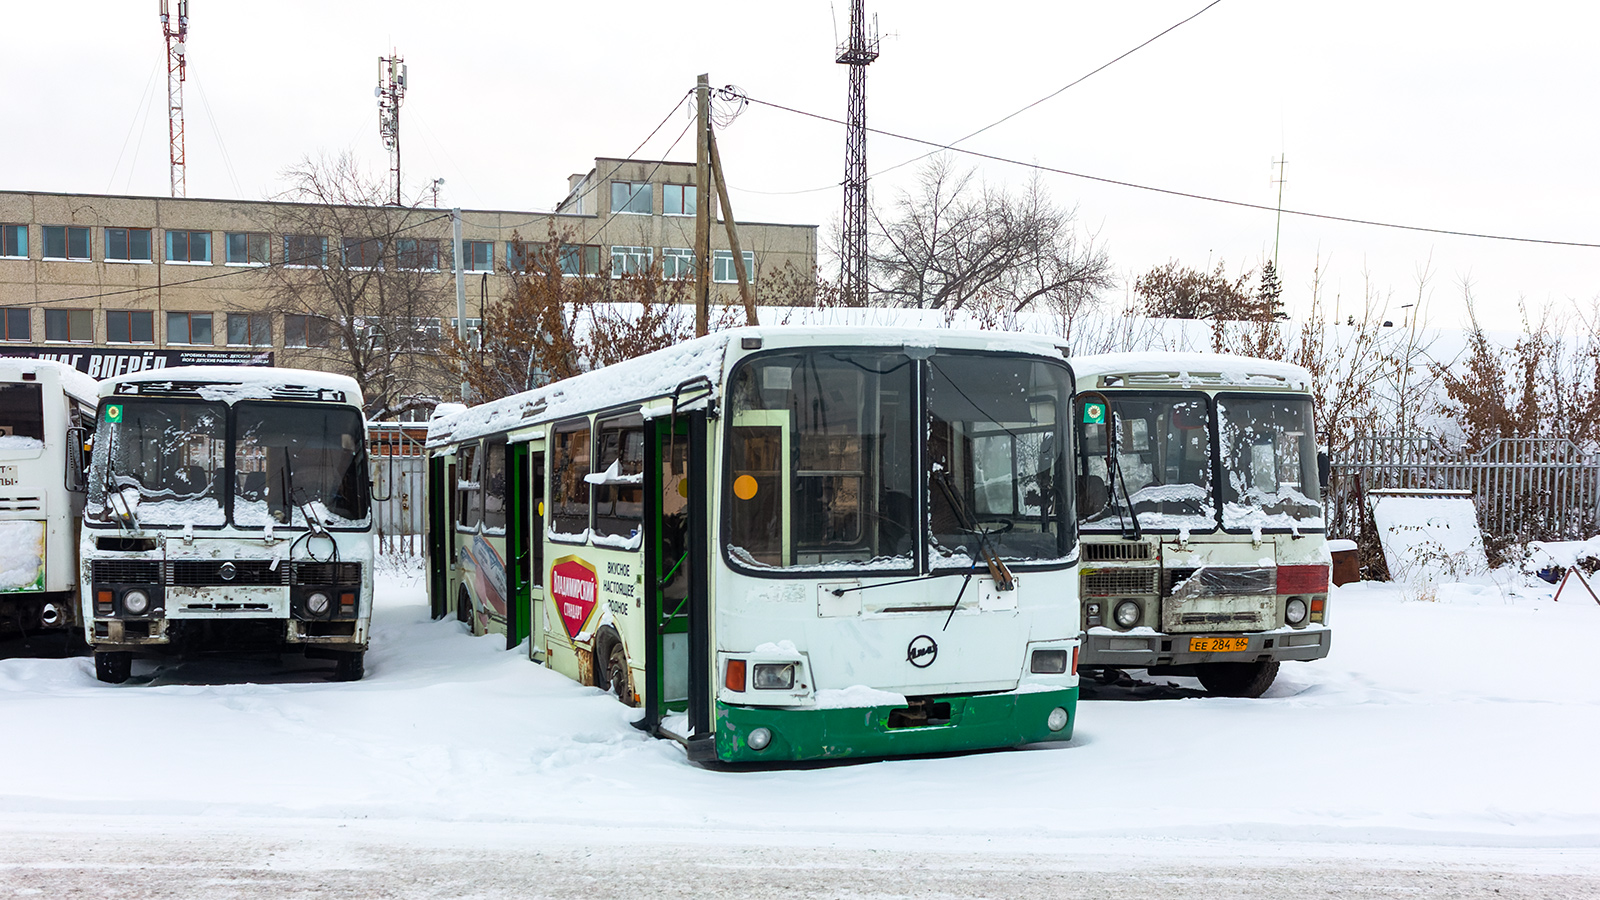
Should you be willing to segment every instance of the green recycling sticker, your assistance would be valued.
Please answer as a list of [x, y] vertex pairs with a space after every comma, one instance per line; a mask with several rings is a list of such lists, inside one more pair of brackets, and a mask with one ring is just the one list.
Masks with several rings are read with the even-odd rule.
[[105, 421], [114, 424], [122, 422], [123, 407], [119, 404], [112, 404], [105, 407]]
[[1086, 403], [1083, 407], [1082, 424], [1105, 424], [1105, 405], [1101, 403]]

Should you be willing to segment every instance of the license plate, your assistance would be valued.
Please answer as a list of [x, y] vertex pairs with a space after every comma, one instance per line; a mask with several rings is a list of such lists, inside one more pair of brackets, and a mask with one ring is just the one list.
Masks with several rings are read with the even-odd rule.
[[1195, 637], [1190, 639], [1189, 652], [1240, 652], [1249, 650], [1249, 639], [1245, 637]]
[[17, 486], [20, 482], [19, 467], [15, 465], [5, 465], [0, 467], [0, 487], [10, 487]]

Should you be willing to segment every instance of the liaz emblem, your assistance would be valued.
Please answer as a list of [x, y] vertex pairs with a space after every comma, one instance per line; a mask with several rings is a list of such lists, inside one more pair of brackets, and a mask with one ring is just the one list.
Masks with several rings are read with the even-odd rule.
[[555, 602], [559, 616], [570, 638], [574, 640], [582, 633], [597, 604], [598, 580], [595, 568], [575, 555], [555, 560], [551, 570], [550, 593]]
[[912, 640], [908, 646], [907, 660], [914, 666], [920, 668], [926, 668], [934, 662], [937, 656], [938, 650], [937, 643], [928, 635], [919, 635]]

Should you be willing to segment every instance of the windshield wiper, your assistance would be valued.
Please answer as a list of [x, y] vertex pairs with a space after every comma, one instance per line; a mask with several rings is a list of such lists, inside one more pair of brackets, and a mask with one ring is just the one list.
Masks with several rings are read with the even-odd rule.
[[979, 527], [975, 518], [951, 485], [949, 472], [936, 472], [931, 480], [940, 487], [962, 530], [978, 535], [979, 541], [979, 554], [989, 571], [998, 590], [1009, 591], [1015, 589], [1015, 578], [989, 540], [990, 532]]

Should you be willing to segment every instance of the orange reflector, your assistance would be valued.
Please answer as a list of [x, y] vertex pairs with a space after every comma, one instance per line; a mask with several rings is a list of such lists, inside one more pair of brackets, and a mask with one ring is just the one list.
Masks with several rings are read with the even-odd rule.
[[342, 593], [340, 596], [340, 604], [343, 606], [350, 606], [355, 604], [355, 595], [352, 593]]
[[744, 692], [746, 683], [746, 662], [741, 659], [730, 659], [727, 664], [725, 675], [725, 685], [730, 691]]
[[1074, 676], [1078, 674], [1078, 669], [1079, 647], [1074, 645], [1072, 658], [1071, 673]]
[[1311, 611], [1315, 613], [1320, 613], [1324, 611], [1325, 605], [1325, 598], [1314, 598], [1311, 602]]

